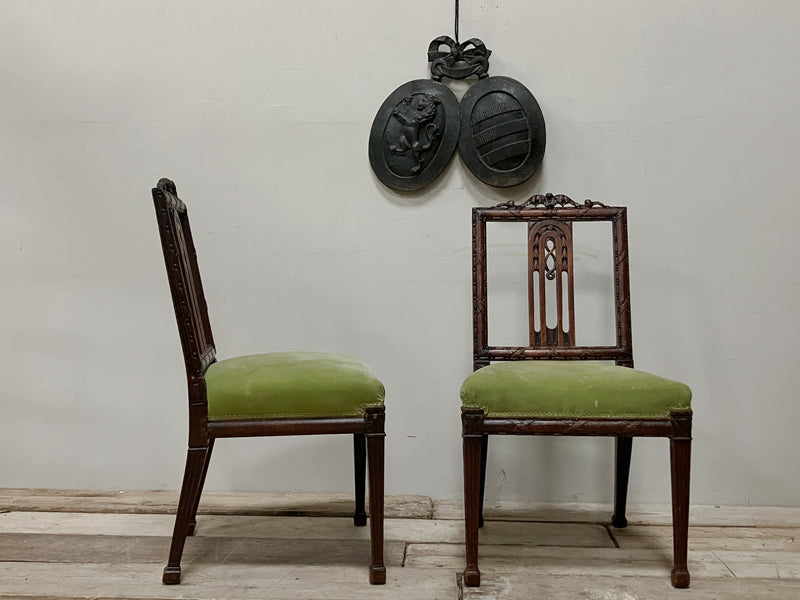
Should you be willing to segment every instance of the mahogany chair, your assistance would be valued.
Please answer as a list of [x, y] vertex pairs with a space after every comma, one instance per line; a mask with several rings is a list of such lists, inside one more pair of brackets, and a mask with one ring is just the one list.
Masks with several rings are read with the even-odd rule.
[[[465, 583], [469, 586], [481, 585], [478, 563], [478, 531], [482, 526], [488, 435], [612, 436], [616, 438], [615, 500], [612, 526], [626, 528], [625, 509], [633, 436], [665, 437], [670, 439], [674, 558], [671, 580], [673, 587], [688, 588], [687, 552], [692, 411], [690, 389], [683, 384], [633, 369], [626, 209], [588, 201], [581, 205], [562, 195], [535, 196], [518, 205], [511, 201], [489, 208], [473, 208], [473, 282], [474, 370], [461, 387], [462, 410], [466, 553]], [[525, 346], [493, 346], [488, 343], [486, 226], [488, 222], [519, 222], [527, 224], [529, 344]], [[612, 233], [616, 342], [613, 346], [582, 346], [577, 343], [574, 305], [573, 222], [610, 221]], [[556, 304], [548, 313], [547, 299]]]
[[344, 355], [306, 352], [284, 352], [243, 356], [218, 362], [186, 208], [172, 181], [162, 178], [152, 192], [165, 262], [185, 362], [189, 405], [189, 434], [187, 459], [168, 562], [163, 574], [164, 584], [179, 584], [181, 576], [180, 562], [186, 538], [194, 533], [198, 505], [214, 444], [217, 438], [343, 433], [353, 435], [355, 474], [355, 526], [366, 526], [365, 483], [368, 454], [371, 555], [369, 579], [372, 584], [385, 584], [385, 568], [383, 558], [384, 468], [384, 387], [364, 362]]

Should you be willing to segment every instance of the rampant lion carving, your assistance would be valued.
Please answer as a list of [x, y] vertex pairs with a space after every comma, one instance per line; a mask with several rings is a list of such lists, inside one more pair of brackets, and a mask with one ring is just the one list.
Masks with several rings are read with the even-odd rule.
[[388, 145], [389, 150], [396, 154], [406, 155], [411, 151], [415, 164], [410, 171], [415, 174], [419, 173], [423, 167], [423, 153], [431, 148], [439, 140], [441, 133], [438, 126], [433, 122], [437, 115], [440, 101], [437, 97], [426, 93], [419, 93], [404, 98], [391, 113], [402, 125], [395, 143]]

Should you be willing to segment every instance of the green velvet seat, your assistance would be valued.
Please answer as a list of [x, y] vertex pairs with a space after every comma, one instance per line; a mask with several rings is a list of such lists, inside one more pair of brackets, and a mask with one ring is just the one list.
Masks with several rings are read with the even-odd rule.
[[281, 352], [237, 357], [212, 364], [205, 373], [207, 388], [209, 421], [250, 419], [362, 416], [367, 406], [383, 405], [384, 388], [381, 382], [373, 376], [368, 365], [358, 359], [343, 355], [313, 352]]
[[483, 409], [487, 417], [512, 418], [626, 418], [669, 419], [672, 411], [683, 411], [691, 409], [691, 390], [684, 384], [634, 369], [607, 364], [572, 361], [517, 361], [493, 364], [478, 370], [467, 378], [460, 389], [463, 406]]

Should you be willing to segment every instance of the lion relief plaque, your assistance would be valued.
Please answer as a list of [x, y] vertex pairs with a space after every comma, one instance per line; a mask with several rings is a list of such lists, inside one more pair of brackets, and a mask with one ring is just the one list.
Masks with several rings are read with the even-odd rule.
[[430, 80], [415, 80], [402, 85], [385, 100], [374, 119], [369, 138], [369, 159], [374, 172], [383, 184], [398, 191], [413, 191], [423, 188], [435, 180], [449, 164], [458, 142], [460, 127], [459, 103], [452, 91], [443, 84]]

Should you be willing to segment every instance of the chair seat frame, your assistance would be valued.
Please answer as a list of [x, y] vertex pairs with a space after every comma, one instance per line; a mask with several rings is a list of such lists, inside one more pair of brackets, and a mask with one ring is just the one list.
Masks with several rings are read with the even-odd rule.
[[234, 420], [209, 420], [205, 372], [217, 359], [186, 206], [178, 197], [175, 183], [163, 178], [152, 191], [161, 241], [186, 367], [189, 410], [189, 428], [187, 458], [167, 565], [164, 570], [162, 580], [166, 584], [179, 584], [181, 579], [181, 560], [187, 536], [194, 535], [199, 503], [216, 439], [241, 437], [340, 434], [352, 434], [355, 478], [355, 499], [354, 524], [361, 527], [367, 524], [365, 501], [367, 470], [369, 482], [369, 514], [371, 557], [368, 577], [371, 584], [384, 584], [386, 579], [383, 551], [384, 539], [384, 465], [385, 409], [383, 405], [367, 406], [362, 417], [323, 417]]
[[[564, 195], [536, 195], [519, 206], [512, 201], [488, 208], [473, 208], [473, 285], [474, 371], [487, 366], [494, 361], [513, 360], [613, 360], [618, 366], [633, 367], [626, 211], [625, 207], [610, 207], [588, 200], [581, 206]], [[579, 347], [574, 344], [574, 316], [572, 312], [571, 257], [563, 263], [569, 271], [570, 315], [562, 315], [560, 299], [557, 329], [545, 331], [535, 333], [533, 319], [529, 322], [531, 346], [515, 347], [490, 346], [488, 342], [486, 222], [493, 221], [534, 223], [543, 220], [551, 222], [610, 221], [612, 225], [614, 260], [614, 286], [616, 317], [616, 346]], [[463, 582], [469, 586], [479, 586], [481, 577], [478, 562], [479, 529], [484, 523], [483, 510], [489, 435], [611, 436], [616, 438], [614, 511], [611, 522], [615, 528], [627, 527], [625, 514], [633, 437], [664, 437], [669, 439], [672, 496], [674, 563], [671, 574], [672, 586], [682, 588], [689, 587], [690, 579], [687, 563], [692, 415], [691, 410], [674, 411], [665, 419], [593, 418], [499, 418], [490, 416], [481, 408], [462, 406], [462, 429], [464, 484], [466, 565]], [[562, 318], [570, 318], [569, 337], [562, 330]], [[556, 339], [562, 341], [562, 345], [542, 345]], [[530, 302], [536, 301], [531, 293]]]

